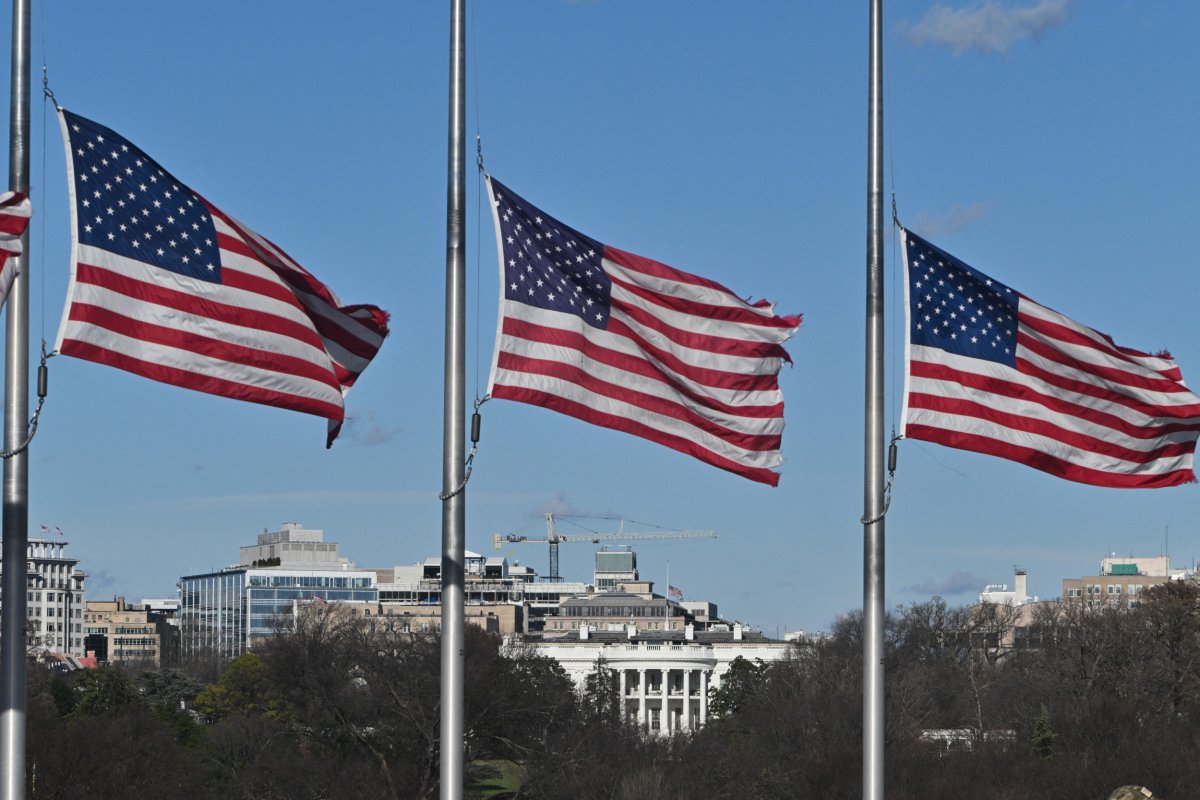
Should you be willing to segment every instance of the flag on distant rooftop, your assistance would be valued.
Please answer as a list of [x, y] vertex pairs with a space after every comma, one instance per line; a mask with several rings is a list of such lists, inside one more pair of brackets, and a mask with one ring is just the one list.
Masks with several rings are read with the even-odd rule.
[[72, 198], [73, 248], [70, 290], [56, 349], [65, 354], [114, 366], [161, 382], [218, 395], [309, 413], [329, 419], [328, 447], [344, 420], [344, 396], [373, 358], [388, 332], [386, 311], [370, 305], [342, 305], [335, 295], [279, 248], [229, 216], [171, 175], [135, 145], [106, 127], [60, 109]]
[[0, 307], [4, 303], [18, 273], [15, 257], [23, 252], [21, 237], [29, 224], [31, 212], [31, 205], [27, 196], [18, 192], [5, 192], [0, 195]]
[[671, 599], [680, 600], [683, 598], [683, 594], [682, 590], [672, 585], [668, 585], [668, 595]]
[[1186, 388], [1179, 369], [1168, 354], [1150, 355], [1116, 345], [1111, 338], [1042, 306], [971, 267], [910, 232], [902, 231], [905, 253], [907, 309], [908, 314], [903, 436], [1010, 459], [1073, 481], [1107, 487], [1148, 488], [1193, 482], [1193, 455], [1200, 430], [1200, 399]]
[[603, 244], [550, 217], [489, 176], [488, 182], [499, 244], [502, 291], [500, 325], [488, 389], [491, 396], [543, 406], [591, 423], [644, 437], [755, 481], [777, 486], [784, 402], [776, 378], [783, 362], [790, 360], [782, 345], [800, 325], [800, 316], [778, 316], [767, 302], [747, 303], [720, 284]]
[[50, 532], [50, 530], [48, 526], [43, 524], [40, 527], [41, 532], [48, 535]]
[[60, 536], [64, 536], [64, 533], [61, 527], [55, 526], [55, 533]]

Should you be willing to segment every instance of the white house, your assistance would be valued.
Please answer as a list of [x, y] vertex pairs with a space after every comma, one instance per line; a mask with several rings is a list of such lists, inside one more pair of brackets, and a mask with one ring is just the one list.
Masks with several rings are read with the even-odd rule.
[[649, 731], [665, 734], [696, 729], [707, 723], [709, 690], [719, 686], [731, 663], [739, 656], [753, 662], [758, 659], [768, 663], [785, 659], [791, 643], [766, 639], [760, 632], [748, 630], [741, 625], [717, 626], [716, 630], [698, 631], [690, 624], [682, 630], [661, 630], [641, 631], [633, 624], [626, 625], [623, 630], [599, 630], [585, 623], [578, 630], [559, 638], [527, 642], [536, 652], [553, 658], [560, 663], [582, 693], [587, 690], [587, 677], [596, 671], [598, 663], [616, 672], [625, 717]]

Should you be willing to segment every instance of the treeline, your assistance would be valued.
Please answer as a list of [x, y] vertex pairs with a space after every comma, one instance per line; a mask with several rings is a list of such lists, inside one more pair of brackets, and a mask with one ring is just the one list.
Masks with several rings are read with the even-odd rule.
[[[200, 660], [176, 670], [98, 669], [59, 676], [31, 663], [28, 750], [30, 798], [243, 798], [247, 800], [393, 800], [437, 797], [440, 643], [435, 635], [392, 632], [340, 615], [332, 607], [219, 671]], [[951, 607], [939, 599], [897, 609], [887, 624], [887, 796], [898, 799], [1105, 798], [1122, 784], [1147, 785], [1157, 798], [1176, 800], [1200, 793], [1200, 589], [1174, 582], [1146, 593], [1143, 605], [1127, 610], [1049, 603], [1021, 611], [999, 606]], [[710, 702], [711, 724], [691, 736], [647, 737], [623, 722], [614, 675], [600, 663], [581, 697], [558, 665], [525, 648], [503, 653], [499, 639], [467, 626], [466, 719], [469, 797], [591, 800], [857, 798], [861, 796], [861, 617], [841, 618], [827, 639], [798, 646], [788, 660], [772, 665], [739, 661]]]

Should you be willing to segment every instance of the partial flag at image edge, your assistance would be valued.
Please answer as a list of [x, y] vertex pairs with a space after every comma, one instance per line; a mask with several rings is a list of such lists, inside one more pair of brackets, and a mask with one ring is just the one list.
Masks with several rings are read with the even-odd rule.
[[590, 423], [645, 438], [754, 481], [778, 485], [783, 425], [783, 400], [777, 372], [790, 358], [782, 346], [800, 326], [801, 316], [778, 316], [767, 301], [748, 302], [718, 283], [602, 243], [554, 219], [488, 175], [500, 261], [501, 288], [499, 326], [487, 394], [548, 408]]
[[63, 354], [108, 365], [164, 383], [211, 394], [304, 412], [328, 419], [327, 447], [332, 445], [345, 418], [344, 397], [375, 356], [388, 332], [388, 313], [373, 305], [343, 305], [332, 291], [271, 242], [240, 223], [173, 176], [136, 145], [104, 126], [59, 108], [72, 200], [72, 274], [56, 349]]
[[1035, 302], [908, 231], [902, 231], [907, 309], [904, 404], [901, 436], [1005, 458], [1079, 483], [1116, 488], [1154, 488], [1192, 483], [1194, 450], [1200, 431], [1200, 398], [1186, 388], [1179, 368], [1167, 353], [1150, 354], [1117, 345], [1112, 338]]
[[31, 203], [27, 196], [19, 192], [5, 192], [0, 195], [0, 307], [4, 304], [18, 274], [16, 257], [23, 253], [22, 236], [27, 228], [31, 215]]

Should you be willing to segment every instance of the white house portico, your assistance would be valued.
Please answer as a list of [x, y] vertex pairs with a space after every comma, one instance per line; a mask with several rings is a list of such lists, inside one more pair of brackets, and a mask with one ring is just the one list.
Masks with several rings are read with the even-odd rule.
[[726, 631], [696, 631], [689, 625], [682, 631], [639, 631], [633, 624], [620, 631], [598, 631], [585, 624], [572, 636], [526, 643], [540, 653], [553, 658], [561, 664], [580, 691], [587, 691], [587, 677], [595, 673], [598, 663], [616, 673], [624, 717], [646, 730], [667, 735], [675, 732], [694, 730], [707, 723], [709, 689], [718, 687], [731, 662], [739, 656], [749, 660], [778, 661], [786, 656], [789, 643], [766, 639], [761, 633], [746, 631], [739, 624]]

